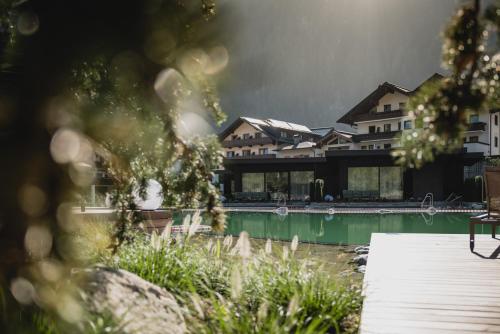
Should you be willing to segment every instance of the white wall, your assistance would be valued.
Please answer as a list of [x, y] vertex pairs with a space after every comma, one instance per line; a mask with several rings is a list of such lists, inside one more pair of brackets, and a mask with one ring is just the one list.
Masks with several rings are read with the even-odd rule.
[[380, 99], [378, 104], [377, 107], [377, 112], [383, 112], [384, 110], [384, 105], [389, 104], [391, 104], [391, 110], [399, 110], [399, 103], [402, 102], [406, 103], [408, 100], [408, 96], [405, 95], [398, 92], [393, 93], [395, 94], [387, 94]]

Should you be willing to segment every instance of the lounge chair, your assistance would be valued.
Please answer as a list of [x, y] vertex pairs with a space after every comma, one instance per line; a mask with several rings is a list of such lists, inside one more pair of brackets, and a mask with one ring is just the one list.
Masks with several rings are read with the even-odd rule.
[[500, 167], [486, 167], [484, 175], [486, 188], [487, 202], [487, 213], [478, 216], [472, 217], [469, 222], [470, 246], [471, 251], [474, 251], [475, 233], [475, 225], [482, 224], [491, 224], [492, 238], [496, 238], [496, 227], [500, 225]]

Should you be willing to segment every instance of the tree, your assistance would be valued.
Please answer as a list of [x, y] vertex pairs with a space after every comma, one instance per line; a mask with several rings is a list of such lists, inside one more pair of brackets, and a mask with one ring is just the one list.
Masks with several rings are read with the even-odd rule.
[[[441, 153], [453, 153], [462, 147], [464, 133], [468, 125], [468, 116], [481, 110], [491, 111], [500, 108], [500, 55], [498, 48], [500, 41], [500, 0], [490, 4], [482, 11], [480, 0], [474, 0], [460, 7], [447, 26], [444, 32], [443, 51], [443, 67], [449, 71], [450, 75], [444, 78], [432, 81], [421, 87], [416, 95], [411, 98], [408, 104], [409, 113], [415, 115], [418, 128], [411, 131], [405, 131], [401, 137], [401, 148], [393, 152], [398, 162], [409, 167], [421, 167], [425, 162], [432, 161], [435, 155]], [[497, 31], [496, 46], [493, 38], [489, 38], [489, 33]]]
[[[152, 177], [162, 183], [166, 202], [172, 205], [205, 205], [216, 230], [223, 229], [224, 215], [218, 206], [218, 190], [210, 183], [211, 171], [222, 161], [216, 137], [196, 133], [202, 125], [210, 124], [210, 114], [216, 124], [224, 120], [215, 89], [215, 77], [228, 61], [225, 49], [218, 46], [214, 3], [210, 0], [182, 1], [90, 1], [70, 3], [58, 0], [24, 1], [0, 0], [0, 134], [3, 159], [0, 177], [2, 188], [0, 195], [0, 289], [2, 328], [11, 329], [13, 317], [18, 317], [16, 304], [31, 304], [36, 293], [37, 304], [49, 310], [60, 311], [63, 300], [71, 304], [71, 292], [64, 298], [64, 282], [74, 261], [70, 255], [68, 239], [74, 219], [71, 215], [71, 208], [78, 194], [92, 182], [95, 169], [94, 154], [100, 156], [114, 180], [115, 188], [113, 200], [120, 213], [116, 239], [117, 245], [125, 238], [127, 225], [136, 220], [133, 191], [143, 192], [147, 180]], [[48, 279], [42, 270], [48, 265], [61, 274], [56, 281]]]

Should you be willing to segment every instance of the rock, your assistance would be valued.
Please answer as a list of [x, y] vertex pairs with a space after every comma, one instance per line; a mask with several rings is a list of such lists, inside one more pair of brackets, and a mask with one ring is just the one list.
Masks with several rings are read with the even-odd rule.
[[368, 257], [367, 253], [362, 255], [359, 255], [353, 258], [352, 262], [353, 262], [359, 265], [366, 265]]
[[359, 246], [354, 249], [354, 252], [357, 254], [368, 254], [369, 252], [369, 246]]
[[123, 327], [123, 333], [183, 333], [187, 332], [185, 321], [180, 308], [172, 294], [165, 290], [127, 271], [98, 266], [86, 271], [87, 279], [85, 293], [85, 301], [90, 311], [99, 314], [110, 313], [117, 323]]
[[357, 270], [359, 273], [363, 273], [363, 275], [366, 271], [366, 265], [362, 265], [358, 267]]

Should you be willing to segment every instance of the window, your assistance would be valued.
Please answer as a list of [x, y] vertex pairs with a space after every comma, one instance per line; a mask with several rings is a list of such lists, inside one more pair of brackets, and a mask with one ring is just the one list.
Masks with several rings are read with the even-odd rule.
[[250, 156], [251, 154], [251, 150], [243, 150], [242, 152], [242, 156]]
[[374, 148], [374, 145], [372, 144], [370, 145], [368, 145], [368, 149], [371, 150], [375, 149]]
[[310, 199], [313, 192], [314, 186], [314, 171], [291, 171], [290, 174], [290, 200], [305, 200]]
[[385, 104], [384, 107], [384, 112], [387, 112], [391, 111], [391, 104]]
[[235, 156], [235, 152], [233, 151], [227, 151], [226, 155], [229, 159], [230, 158]]
[[475, 114], [471, 115], [469, 117], [469, 123], [471, 124], [479, 122], [479, 115]]
[[390, 132], [391, 130], [391, 124], [384, 124], [384, 132]]
[[472, 143], [477, 143], [479, 141], [478, 138], [479, 140], [478, 136], [470, 136], [469, 138], [469, 142]]
[[406, 103], [404, 102], [400, 102], [399, 104], [399, 108], [400, 110], [404, 110], [406, 106]]
[[242, 191], [245, 192], [264, 192], [264, 173], [242, 173]]
[[405, 131], [407, 129], [412, 129], [412, 122], [411, 120], [408, 120], [404, 121], [404, 127]]
[[348, 190], [370, 192], [374, 195], [378, 195], [380, 198], [391, 199], [403, 199], [403, 171], [401, 167], [348, 167]]
[[390, 144], [384, 144], [384, 149], [390, 149], [392, 145]]
[[401, 130], [401, 122], [398, 122], [398, 130]]
[[495, 115], [494, 118], [494, 124], [497, 125], [498, 125], [498, 115]]
[[250, 138], [250, 134], [243, 134], [243, 136], [242, 136], [244, 140], [246, 140]]
[[282, 194], [287, 195], [288, 193], [288, 172], [269, 172], [265, 174], [265, 190], [271, 194], [271, 200], [275, 200], [281, 197]]
[[254, 134], [256, 135], [253, 137], [257, 138], [255, 139], [262, 138], [262, 133], [259, 132]]
[[287, 136], [287, 133], [283, 131], [281, 131], [280, 136], [284, 138], [288, 137]]
[[367, 146], [361, 146], [362, 151], [363, 150], [366, 150], [367, 148]]
[[494, 142], [495, 147], [498, 147], [498, 137], [496, 136], [495, 135]]
[[259, 155], [263, 155], [268, 154], [268, 148], [260, 148], [259, 151]]
[[232, 140], [237, 140], [238, 139], [238, 135], [232, 135]]
[[379, 127], [378, 126], [376, 132], [379, 133], [381, 132], [381, 128]]
[[369, 128], [369, 133], [375, 133], [375, 126], [369, 126], [369, 127], [368, 130]]

